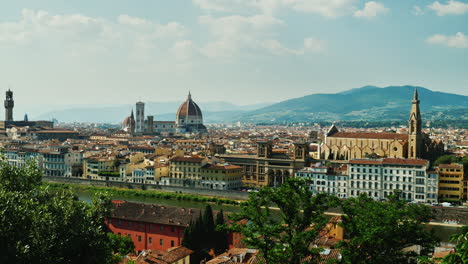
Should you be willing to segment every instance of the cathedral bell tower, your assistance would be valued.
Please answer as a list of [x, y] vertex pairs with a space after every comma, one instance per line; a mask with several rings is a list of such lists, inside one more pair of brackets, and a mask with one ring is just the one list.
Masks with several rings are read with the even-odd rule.
[[408, 126], [408, 141], [409, 139], [408, 148], [408, 158], [414, 159], [421, 158], [421, 151], [422, 139], [421, 124], [422, 124], [420, 112], [418, 94], [417, 89], [415, 89], [414, 94], [410, 116]]
[[13, 111], [14, 103], [13, 96], [13, 92], [9, 89], [6, 93], [6, 98], [4, 102], [5, 112], [5, 121], [13, 121]]

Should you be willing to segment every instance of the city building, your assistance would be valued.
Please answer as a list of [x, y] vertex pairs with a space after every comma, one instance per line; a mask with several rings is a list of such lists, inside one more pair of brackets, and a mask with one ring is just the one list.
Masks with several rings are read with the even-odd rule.
[[158, 121], [154, 120], [154, 116], [147, 116], [147, 119], [144, 118], [145, 110], [145, 104], [142, 102], [136, 102], [136, 119], [133, 113], [133, 109], [130, 116], [124, 119], [122, 126], [123, 130], [131, 134], [137, 133], [144, 134], [166, 134], [170, 135], [175, 134], [184, 134], [188, 133], [192, 134], [197, 133], [206, 133], [207, 130], [203, 123], [203, 116], [200, 107], [194, 102], [189, 91], [189, 93], [186, 101], [180, 105], [176, 113], [176, 121]]
[[447, 201], [458, 201], [463, 198], [464, 186], [464, 169], [463, 165], [459, 164], [451, 163], [453, 164], [439, 164], [437, 170], [439, 178], [439, 199]]
[[224, 164], [206, 164], [201, 170], [201, 176], [200, 187], [206, 189], [227, 190], [231, 190], [240, 189], [242, 186], [242, 167], [234, 165]]
[[95, 180], [118, 181], [122, 181], [120, 174], [119, 168], [115, 157], [107, 156], [91, 156], [89, 157], [83, 158], [83, 178], [91, 179]]
[[198, 105], [192, 100], [191, 93], [189, 92], [187, 99], [183, 104], [181, 104], [177, 111], [176, 116], [176, 122], [177, 130], [176, 128], [177, 133], [206, 133], [206, 128], [203, 124], [203, 118], [202, 113]]
[[427, 203], [437, 202], [437, 199], [433, 197], [434, 195], [435, 182], [434, 175], [427, 172], [429, 168], [429, 161], [420, 159], [383, 158], [374, 160], [367, 159], [363, 160], [349, 160], [348, 167], [349, 182], [348, 187], [348, 197], [356, 197], [364, 193], [376, 200], [380, 200], [385, 199], [396, 191], [403, 200]]
[[14, 104], [13, 93], [14, 92], [9, 89], [6, 93], [6, 97], [4, 101], [5, 113], [5, 119], [4, 121], [0, 121], [0, 129], [4, 130], [8, 128], [16, 127], [45, 128], [51, 128], [54, 126], [53, 122], [49, 121], [30, 121], [28, 120], [27, 115], [25, 115], [25, 119], [22, 121], [14, 121], [13, 116], [13, 111], [15, 103]]
[[[107, 219], [107, 225], [112, 233], [130, 237], [134, 243], [136, 251], [151, 250], [155, 250], [164, 251], [172, 248], [181, 246], [185, 228], [192, 222], [196, 220], [202, 212], [202, 209], [188, 208], [184, 208], [169, 206], [128, 202], [124, 201], [113, 201], [114, 209], [111, 216]], [[215, 210], [214, 216], [218, 213]]]
[[288, 177], [293, 177], [295, 172], [303, 168], [308, 165], [309, 161], [308, 151], [306, 143], [294, 143], [290, 154], [288, 150], [278, 149], [273, 151], [273, 146], [271, 141], [257, 141], [257, 155], [222, 154], [218, 157], [229, 164], [241, 166], [243, 175], [242, 181], [244, 186], [254, 187], [259, 188], [265, 186], [280, 186]]
[[321, 193], [325, 193], [336, 196], [340, 198], [347, 198], [348, 178], [346, 165], [342, 165], [338, 168], [335, 168], [328, 166], [323, 165], [319, 163], [313, 166], [304, 168], [295, 173], [295, 176], [301, 178], [306, 179], [310, 189], [314, 194]]
[[208, 163], [208, 159], [206, 157], [196, 156], [185, 156], [183, 157], [174, 157], [170, 159], [169, 172], [169, 177], [162, 177], [160, 180], [160, 184], [165, 185], [181, 186], [190, 187], [196, 187], [200, 188], [201, 186], [202, 173], [201, 172], [202, 167]]
[[370, 158], [380, 157], [397, 158], [412, 158], [414, 159], [421, 158], [433, 160], [443, 153], [444, 149], [443, 143], [439, 141], [431, 140], [428, 135], [422, 132], [422, 121], [419, 106], [420, 100], [416, 89], [414, 95], [412, 102], [412, 106], [408, 123], [408, 133], [402, 134], [387, 132], [342, 132], [333, 124], [325, 136], [325, 141], [320, 147], [321, 158], [331, 160], [346, 160]]

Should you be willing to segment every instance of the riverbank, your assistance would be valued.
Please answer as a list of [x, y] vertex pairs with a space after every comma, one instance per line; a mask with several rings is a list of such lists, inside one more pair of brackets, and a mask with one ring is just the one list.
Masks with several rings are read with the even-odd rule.
[[94, 186], [77, 184], [61, 183], [47, 182], [47, 181], [42, 184], [49, 186], [49, 188], [58, 189], [68, 189], [74, 192], [89, 192], [93, 194], [100, 192], [104, 192], [108, 193], [113, 197], [117, 197], [130, 198], [137, 197], [164, 200], [190, 201], [194, 202], [209, 203], [214, 203], [219, 205], [223, 204], [228, 205], [239, 205], [243, 202], [235, 200], [223, 198], [189, 194], [173, 192], [158, 191], [152, 190], [139, 190], [122, 188]]

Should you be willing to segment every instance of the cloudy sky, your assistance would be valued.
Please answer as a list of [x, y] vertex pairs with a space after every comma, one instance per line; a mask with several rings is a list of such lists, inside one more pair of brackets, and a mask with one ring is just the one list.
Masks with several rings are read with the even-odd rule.
[[34, 104], [41, 103], [49, 105], [133, 103], [138, 100], [149, 101], [163, 101], [184, 100], [189, 89], [196, 101], [228, 101], [240, 104], [278, 101], [314, 93], [336, 92], [366, 85], [419, 85], [435, 90], [468, 95], [468, 0], [435, 1], [415, 0], [382, 0], [372, 1], [350, 0], [89, 0], [72, 1], [56, 0], [16, 0], [0, 3], [0, 92], [10, 87], [14, 90], [17, 104]]

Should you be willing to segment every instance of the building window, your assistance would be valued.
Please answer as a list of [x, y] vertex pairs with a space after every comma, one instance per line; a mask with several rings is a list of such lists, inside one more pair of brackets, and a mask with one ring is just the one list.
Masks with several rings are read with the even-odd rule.
[[174, 247], [175, 245], [174, 240], [171, 240], [171, 247]]
[[164, 226], [162, 225], [160, 225], [160, 231], [164, 231]]
[[164, 242], [164, 240], [162, 239], [160, 239], [160, 245], [163, 246]]
[[149, 244], [152, 244], [152, 237], [149, 237]]
[[173, 227], [171, 227], [171, 232], [175, 232], [175, 228]]
[[141, 236], [138, 236], [138, 242], [141, 242]]

